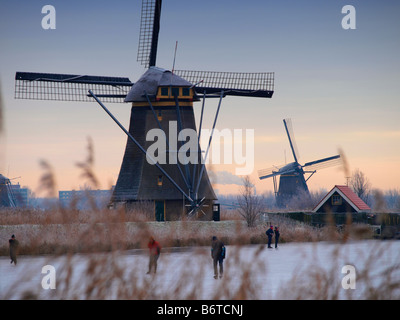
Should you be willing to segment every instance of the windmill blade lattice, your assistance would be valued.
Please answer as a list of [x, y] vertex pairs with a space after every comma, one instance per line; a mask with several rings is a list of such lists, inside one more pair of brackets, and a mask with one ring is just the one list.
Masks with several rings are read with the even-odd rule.
[[177, 70], [173, 72], [191, 83], [196, 84], [196, 92], [199, 94], [207, 93], [208, 94], [217, 94], [224, 90], [224, 95], [260, 97], [271, 98], [274, 91], [274, 72], [254, 73], [224, 72], [201, 71]]
[[304, 169], [308, 171], [313, 171], [338, 165], [342, 164], [342, 160], [340, 155], [337, 155], [332, 157], [322, 159], [307, 163], [303, 166]]
[[288, 136], [289, 142], [291, 147], [295, 162], [299, 162], [298, 161], [300, 157], [297, 146], [294, 136], [293, 128], [291, 119], [285, 119], [284, 122], [285, 128]]
[[286, 165], [281, 165], [279, 166], [274, 166], [270, 168], [259, 170], [258, 171], [259, 179], [265, 179], [271, 177], [275, 175], [278, 175], [279, 170], [285, 166]]
[[114, 103], [123, 103], [126, 96], [133, 84], [128, 78], [79, 75], [41, 73], [17, 72], [15, 78], [15, 99], [48, 100], [64, 101], [87, 102], [93, 102], [92, 98], [88, 96], [88, 90], [92, 90], [97, 96], [103, 98], [105, 102]]
[[138, 49], [137, 60], [139, 62], [147, 68], [150, 66], [155, 66], [156, 60], [157, 51], [158, 43], [158, 37], [160, 26], [161, 8], [162, 0], [142, 0], [141, 24], [140, 28]]

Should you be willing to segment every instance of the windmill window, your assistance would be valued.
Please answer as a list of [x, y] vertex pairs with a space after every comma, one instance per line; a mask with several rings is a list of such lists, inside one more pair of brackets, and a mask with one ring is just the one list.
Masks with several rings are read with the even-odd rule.
[[163, 88], [161, 88], [161, 96], [169, 96], [169, 88], [165, 87]]
[[161, 187], [163, 184], [163, 175], [162, 177], [161, 175], [157, 177], [157, 185]]
[[182, 96], [190, 96], [190, 88], [182, 88]]
[[179, 88], [172, 88], [172, 91], [171, 92], [173, 97], [176, 97], [174, 96], [178, 97], [179, 95]]
[[333, 195], [332, 198], [332, 205], [342, 205], [342, 197], [339, 195]]

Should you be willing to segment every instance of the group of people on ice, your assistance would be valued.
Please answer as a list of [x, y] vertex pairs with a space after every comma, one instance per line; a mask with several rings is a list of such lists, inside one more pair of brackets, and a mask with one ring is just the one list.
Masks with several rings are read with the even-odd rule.
[[278, 246], [279, 239], [280, 235], [279, 229], [280, 228], [276, 227], [275, 228], [271, 225], [269, 229], [266, 232], [266, 234], [268, 238], [268, 248], [274, 248], [271, 246], [272, 242], [272, 237], [275, 236], [275, 248], [279, 247]]
[[[214, 278], [217, 279], [223, 277], [224, 268], [223, 263], [226, 256], [226, 249], [224, 243], [215, 236], [213, 236], [211, 246], [211, 257], [213, 261], [214, 274]], [[161, 252], [161, 247], [159, 243], [151, 236], [148, 244], [149, 252], [149, 270], [147, 274], [153, 273], [155, 274], [157, 270], [157, 262]], [[271, 245], [273, 236], [275, 236], [275, 247], [277, 249], [280, 235], [279, 228], [275, 226], [275, 230], [272, 224], [269, 229], [265, 232], [268, 238], [268, 248], [273, 248]]]
[[[213, 261], [214, 275], [214, 279], [222, 278], [224, 270], [223, 263], [226, 256], [226, 249], [224, 243], [215, 236], [213, 236], [211, 246], [211, 257]], [[157, 263], [161, 253], [161, 247], [160, 243], [156, 241], [153, 237], [150, 237], [148, 244], [149, 254], [149, 261], [148, 270], [147, 274], [156, 273], [157, 271]], [[10, 253], [11, 263], [17, 264], [17, 250], [19, 245], [18, 241], [13, 234], [9, 240], [9, 247]], [[265, 232], [268, 238], [268, 248], [272, 248], [271, 244], [272, 242], [272, 237], [275, 236], [275, 248], [277, 248], [279, 240], [280, 235], [278, 227], [273, 228], [272, 224], [269, 229]]]

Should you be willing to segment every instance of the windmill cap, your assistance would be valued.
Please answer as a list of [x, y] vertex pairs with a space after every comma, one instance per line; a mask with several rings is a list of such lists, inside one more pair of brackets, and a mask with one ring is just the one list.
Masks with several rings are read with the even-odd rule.
[[3, 175], [1, 173], [0, 175], [0, 183], [3, 184], [8, 181], [9, 181], [9, 179]]
[[125, 102], [146, 102], [147, 100], [146, 96], [144, 96], [145, 91], [149, 96], [155, 96], [157, 93], [159, 87], [164, 86], [173, 86], [186, 87], [190, 87], [193, 85], [191, 83], [178, 76], [170, 71], [156, 67], [150, 67], [143, 75], [132, 87], [125, 99]]

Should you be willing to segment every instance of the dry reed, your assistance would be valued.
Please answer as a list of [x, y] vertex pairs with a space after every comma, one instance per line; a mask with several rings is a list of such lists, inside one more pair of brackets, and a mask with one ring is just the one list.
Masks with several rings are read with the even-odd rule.
[[[255, 270], [265, 270], [263, 255], [266, 239], [265, 232], [270, 223], [280, 226], [281, 242], [299, 242], [329, 240], [347, 240], [365, 236], [365, 232], [355, 229], [349, 220], [344, 233], [338, 230], [331, 224], [324, 228], [317, 228], [282, 217], [274, 217], [272, 221], [258, 223], [251, 229], [235, 212], [230, 214], [223, 212], [221, 222], [179, 221], [159, 223], [148, 220], [153, 207], [144, 202], [128, 209], [123, 207], [111, 210], [103, 208], [97, 208], [93, 201], [90, 209], [83, 211], [77, 209], [73, 201], [70, 208], [55, 207], [46, 211], [27, 209], [3, 209], [0, 213], [0, 255], [8, 255], [7, 240], [11, 234], [16, 234], [21, 244], [20, 255], [40, 255], [47, 254], [63, 259], [59, 269], [57, 299], [202, 299], [207, 291], [197, 274], [205, 274], [210, 268], [210, 259], [208, 252], [211, 236], [216, 235], [227, 245], [237, 247], [248, 245], [259, 245], [253, 256], [244, 262], [240, 255], [240, 250], [236, 250], [230, 258], [230, 265], [239, 266], [239, 275], [227, 272], [223, 284], [217, 287], [207, 298], [214, 299], [259, 299], [259, 284], [253, 275]], [[150, 235], [155, 237], [165, 248], [187, 247], [187, 250], [196, 250], [196, 263], [190, 259], [180, 262], [186, 265], [181, 274], [162, 285], [152, 277], [144, 278], [140, 275], [144, 270], [142, 266], [147, 264], [146, 255], [139, 255], [135, 266], [125, 266], [123, 257], [127, 250], [145, 250]], [[307, 275], [307, 284], [296, 277], [291, 281], [292, 287], [283, 298], [308, 299], [336, 299], [338, 288], [331, 285], [333, 265], [331, 270], [317, 269]], [[387, 286], [393, 287], [392, 293], [386, 293], [368, 285], [369, 278], [368, 269], [371, 265], [366, 265], [359, 278], [366, 282], [366, 297], [373, 298], [398, 297], [397, 292], [399, 285], [397, 278], [387, 280]], [[41, 165], [44, 171], [41, 181], [41, 190], [53, 195], [56, 187], [55, 178], [50, 165], [42, 160]], [[89, 180], [93, 186], [99, 185], [93, 171], [93, 145], [89, 139], [88, 159], [78, 167], [82, 168], [84, 178]], [[40, 299], [40, 295], [31, 290], [24, 290], [21, 296], [15, 297], [6, 292], [1, 298]], [[87, 257], [86, 262], [80, 268], [79, 281], [73, 281], [80, 255]], [[162, 268], [175, 270], [174, 261], [165, 259]], [[391, 266], [392, 270], [384, 270], [394, 275], [398, 271], [399, 267]], [[376, 258], [374, 254], [368, 262], [372, 264]], [[334, 252], [333, 259], [339, 254]]]

